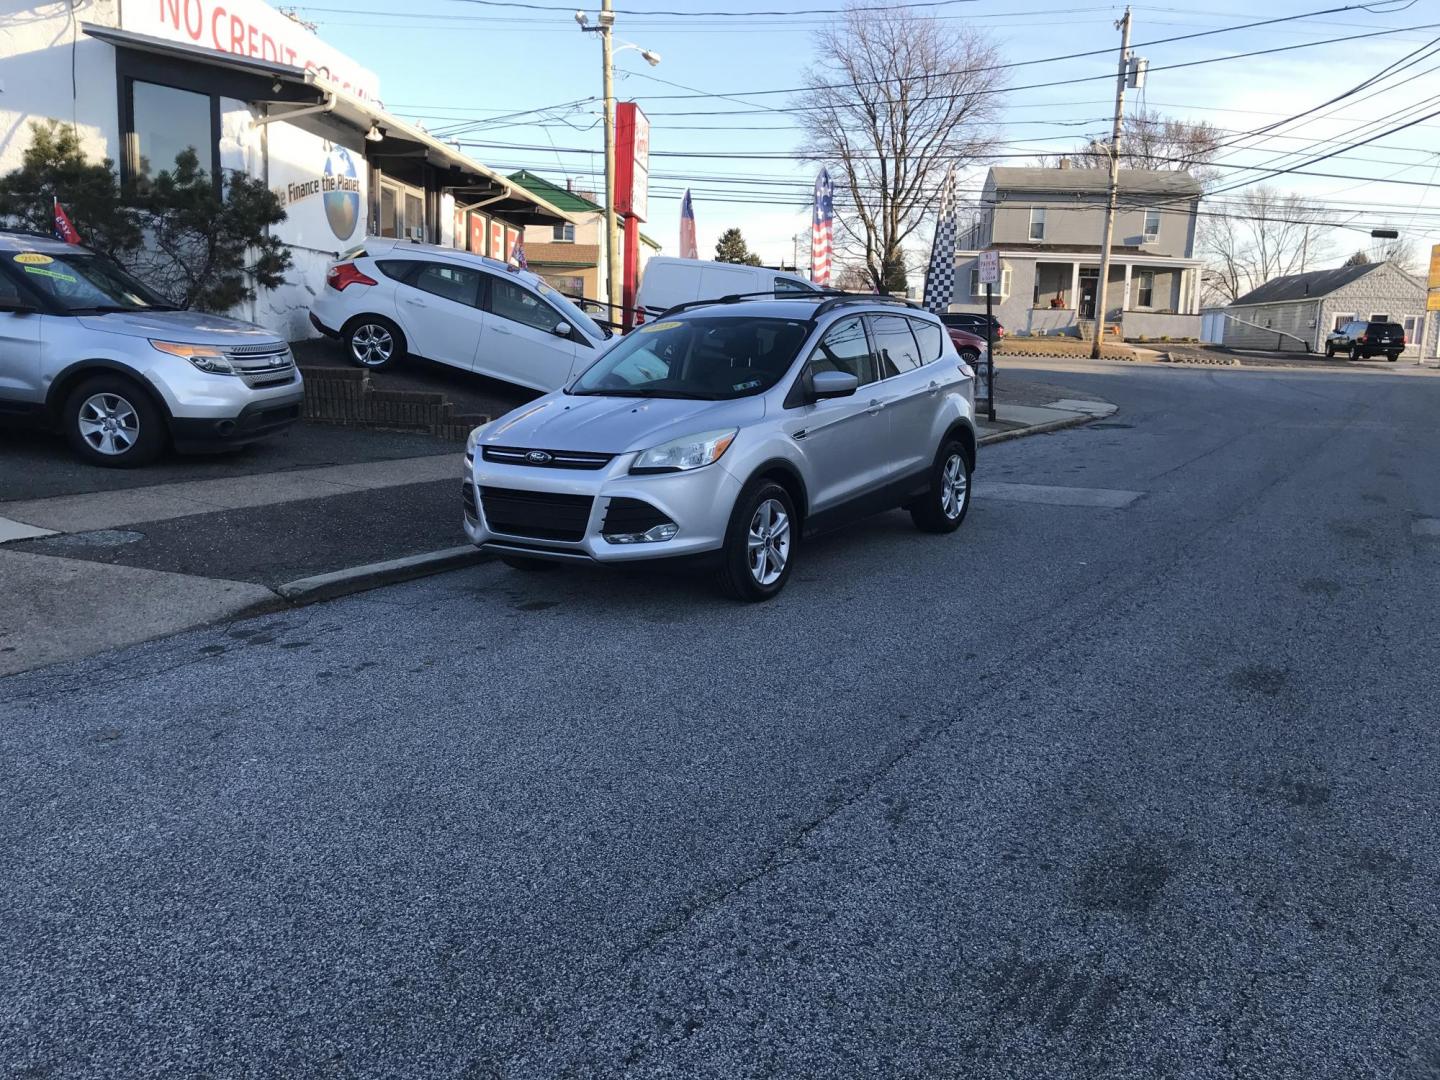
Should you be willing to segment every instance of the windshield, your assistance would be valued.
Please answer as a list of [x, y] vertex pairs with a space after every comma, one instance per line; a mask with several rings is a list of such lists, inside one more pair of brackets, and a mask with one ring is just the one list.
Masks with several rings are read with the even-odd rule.
[[789, 368], [810, 331], [810, 323], [798, 320], [727, 317], [699, 318], [663, 321], [642, 326], [625, 337], [576, 381], [569, 392], [581, 395], [688, 398], [718, 400], [756, 395], [773, 387]]
[[89, 253], [42, 254], [37, 252], [21, 252], [8, 255], [14, 270], [22, 274], [27, 283], [65, 311], [73, 313], [166, 309], [170, 307], [108, 259]]
[[573, 326], [577, 326], [594, 339], [608, 339], [611, 335], [610, 331], [600, 326], [568, 298], [541, 280], [535, 284], [536, 290], [558, 309]]

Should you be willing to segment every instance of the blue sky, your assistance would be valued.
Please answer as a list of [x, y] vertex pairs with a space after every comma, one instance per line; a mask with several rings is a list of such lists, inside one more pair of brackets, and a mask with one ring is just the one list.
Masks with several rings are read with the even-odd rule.
[[[693, 187], [702, 257], [725, 227], [737, 226], [767, 261], [791, 258], [793, 236], [808, 229], [808, 189], [814, 170], [782, 157], [800, 141], [779, 97], [745, 98], [748, 91], [798, 86], [812, 54], [818, 16], [719, 18], [706, 12], [840, 6], [832, 0], [779, 5], [772, 0], [617, 0], [616, 37], [662, 54], [661, 66], [652, 70], [634, 49], [617, 55], [617, 96], [638, 101], [652, 119], [652, 151], [723, 156], [652, 158], [651, 216], [645, 230], [675, 253], [681, 192]], [[603, 162], [598, 99], [601, 86], [598, 35], [581, 33], [570, 10], [528, 11], [460, 0], [410, 0], [401, 16], [374, 0], [317, 0], [295, 6], [323, 37], [378, 73], [388, 110], [445, 135], [461, 123], [525, 111], [524, 116], [479, 125], [460, 134], [468, 154], [496, 168], [528, 167], [547, 176], [600, 187]], [[1355, 35], [1440, 22], [1437, 0], [1403, 1], [1136, 50], [1155, 67], [1341, 37], [1347, 40], [1273, 55], [1152, 73], [1140, 100], [1163, 113], [1243, 132], [1318, 105], [1440, 35], [1440, 26], [1359, 40]], [[1269, 182], [1329, 204], [1327, 220], [1362, 225], [1395, 224], [1422, 254], [1440, 239], [1440, 200], [1428, 188], [1440, 171], [1440, 116], [1308, 169], [1349, 175], [1357, 179], [1285, 176]], [[1046, 0], [964, 0], [933, 9], [947, 26], [984, 28], [1008, 61], [1030, 60], [1119, 45], [1114, 24], [1124, 5]], [[1440, 54], [1411, 68], [1376, 95], [1318, 121], [1283, 129], [1285, 136], [1227, 149], [1222, 160], [1231, 166], [1275, 162], [1280, 151], [1324, 152], [1310, 142], [1335, 138], [1365, 122], [1388, 120], [1360, 138], [1440, 108], [1440, 71]], [[1058, 150], [1107, 131], [1114, 81], [1008, 92], [999, 137], [1015, 153]], [[1135, 43], [1342, 5], [1338, 3], [1274, 3], [1258, 8], [1223, 0], [1216, 7], [1133, 6]], [[1115, 53], [1012, 70], [1011, 85], [1104, 75], [1114, 71]], [[1364, 233], [1337, 231], [1332, 262], [1369, 242]], [[775, 152], [774, 160], [725, 160], [728, 153]], [[671, 99], [692, 89], [729, 97]], [[690, 13], [682, 16], [622, 13], [660, 9]], [[780, 110], [724, 115], [762, 105]], [[1258, 175], [1227, 169], [1238, 180]]]

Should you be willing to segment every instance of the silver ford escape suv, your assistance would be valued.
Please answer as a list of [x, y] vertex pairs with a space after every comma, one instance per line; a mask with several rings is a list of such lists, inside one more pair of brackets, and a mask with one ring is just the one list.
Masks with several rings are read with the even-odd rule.
[[286, 428], [300, 418], [304, 386], [286, 340], [258, 326], [208, 314], [173, 309], [103, 255], [38, 235], [0, 231], [0, 422], [30, 422], [61, 431], [80, 458], [101, 466], [134, 467], [153, 460], [169, 441], [179, 450], [210, 450], [243, 445]]
[[732, 297], [676, 307], [621, 339], [566, 388], [546, 395], [472, 432], [467, 443], [463, 525], [470, 540], [520, 570], [543, 569], [560, 562], [612, 562], [703, 555], [717, 561], [722, 588], [741, 600], [767, 600], [786, 585], [803, 535], [867, 514], [905, 506], [920, 529], [953, 532], [967, 515], [976, 450], [973, 373], [959, 357], [938, 318], [902, 300], [867, 294], [759, 300]]

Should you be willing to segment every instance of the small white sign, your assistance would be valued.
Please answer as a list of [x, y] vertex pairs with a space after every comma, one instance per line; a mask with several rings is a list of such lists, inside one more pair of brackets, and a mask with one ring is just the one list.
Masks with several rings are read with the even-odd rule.
[[978, 260], [978, 279], [980, 284], [995, 285], [1000, 282], [1000, 267], [998, 251], [993, 250], [981, 251]]

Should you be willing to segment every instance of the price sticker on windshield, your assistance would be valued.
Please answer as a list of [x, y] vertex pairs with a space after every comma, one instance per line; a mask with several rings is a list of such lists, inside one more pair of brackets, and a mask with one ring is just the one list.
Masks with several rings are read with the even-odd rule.
[[675, 321], [664, 322], [648, 324], [640, 328], [640, 333], [653, 333], [680, 327], [682, 323]]
[[16, 254], [13, 258], [13, 261], [19, 264], [27, 266], [35, 266], [51, 264], [55, 261], [52, 257], [36, 252], [24, 252]]

